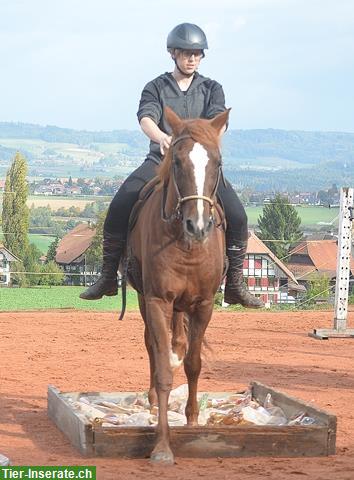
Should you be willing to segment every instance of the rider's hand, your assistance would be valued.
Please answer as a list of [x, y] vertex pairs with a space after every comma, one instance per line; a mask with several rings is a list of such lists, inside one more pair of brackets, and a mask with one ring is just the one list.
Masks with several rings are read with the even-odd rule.
[[164, 133], [160, 140], [160, 151], [162, 155], [164, 155], [166, 150], [170, 147], [170, 145], [172, 137]]

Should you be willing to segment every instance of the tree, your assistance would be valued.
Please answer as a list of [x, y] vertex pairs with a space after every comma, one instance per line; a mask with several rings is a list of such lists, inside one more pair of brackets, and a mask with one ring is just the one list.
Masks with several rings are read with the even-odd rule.
[[17, 151], [10, 168], [6, 176], [5, 188], [2, 215], [2, 226], [4, 234], [4, 242], [6, 247], [23, 261], [26, 267], [26, 256], [29, 244], [28, 236], [29, 220], [29, 210], [26, 204], [28, 193], [28, 185], [26, 180], [27, 170], [27, 163], [24, 157]]
[[[302, 234], [300, 230], [301, 220], [295, 208], [291, 205], [289, 203], [288, 199], [277, 194], [270, 204], [265, 204], [263, 208], [263, 215], [260, 216], [258, 220], [258, 225], [260, 229], [260, 233], [259, 236], [275, 255], [281, 258], [285, 257], [288, 254], [291, 244], [300, 240], [302, 236]], [[276, 242], [268, 241], [266, 240], [277, 240]]]
[[62, 285], [64, 278], [64, 274], [62, 269], [53, 261], [50, 261], [41, 267], [41, 273], [42, 273], [39, 284], [42, 285], [53, 286], [58, 285]]
[[328, 300], [330, 292], [330, 282], [328, 277], [324, 275], [320, 275], [315, 276], [308, 282], [308, 286], [306, 294], [307, 301], [311, 304], [316, 303], [316, 301]]
[[103, 228], [106, 215], [108, 211], [104, 210], [98, 215], [97, 220], [95, 224], [92, 228], [96, 229], [95, 237], [94, 235], [91, 245], [86, 253], [86, 265], [90, 267], [92, 271], [99, 270], [102, 265], [102, 255], [103, 233]]
[[26, 270], [22, 261], [17, 261], [19, 262], [14, 262], [15, 264], [11, 269], [14, 273], [11, 274], [11, 278], [12, 284], [17, 285], [20, 287], [28, 287], [29, 285], [29, 276], [25, 274]]
[[42, 253], [34, 243], [30, 243], [24, 260], [24, 264], [28, 273], [27, 278], [26, 284], [30, 286], [38, 285], [40, 282], [41, 276], [39, 275], [41, 270], [41, 265], [39, 264], [39, 260], [42, 255]]
[[54, 241], [50, 244], [47, 253], [47, 258], [46, 263], [53, 261], [55, 261], [56, 253], [59, 242], [59, 237], [57, 236]]
[[317, 198], [321, 205], [326, 205], [330, 204], [330, 197], [328, 191], [323, 190], [319, 190], [317, 194]]

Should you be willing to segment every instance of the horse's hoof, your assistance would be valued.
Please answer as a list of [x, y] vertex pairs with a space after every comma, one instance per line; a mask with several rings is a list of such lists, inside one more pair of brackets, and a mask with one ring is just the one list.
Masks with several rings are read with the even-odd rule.
[[190, 427], [197, 427], [199, 426], [198, 421], [190, 421], [192, 422], [187, 422], [187, 426]]
[[161, 451], [157, 452], [152, 452], [152, 453], [150, 457], [150, 462], [156, 464], [164, 465], [166, 466], [175, 464], [174, 463], [174, 457], [171, 451], [169, 452], [164, 451]]

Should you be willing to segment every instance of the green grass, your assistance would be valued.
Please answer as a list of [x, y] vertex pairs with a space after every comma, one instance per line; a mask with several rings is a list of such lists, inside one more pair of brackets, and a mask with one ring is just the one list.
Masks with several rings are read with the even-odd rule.
[[[44, 254], [46, 254], [49, 246], [55, 239], [55, 237], [54, 236], [50, 236], [33, 234], [29, 234], [29, 242], [35, 244], [38, 249]], [[3, 236], [2, 231], [0, 225], [0, 242], [4, 241], [3, 240]]]
[[30, 152], [36, 156], [40, 156], [48, 149], [52, 150], [56, 155], [60, 154], [62, 155], [61, 162], [67, 164], [73, 161], [79, 162], [88, 161], [90, 162], [97, 161], [101, 158], [101, 153], [84, 147], [81, 147], [76, 144], [56, 142], [47, 142], [43, 140], [31, 139], [1, 139], [1, 144], [6, 147], [18, 149], [19, 151], [24, 150]]
[[[311, 206], [297, 206], [296, 209], [301, 219], [301, 226], [306, 228], [311, 227], [318, 229], [324, 226], [320, 222], [328, 223], [333, 222], [334, 227], [338, 225], [338, 219], [336, 219], [339, 213], [339, 208], [330, 208]], [[250, 227], [251, 226], [256, 226], [259, 217], [263, 211], [263, 207], [259, 206], [251, 206], [246, 208], [246, 212], [248, 217]]]
[[[107, 311], [120, 311], [122, 305], [121, 290], [119, 296], [109, 297], [104, 297], [103, 299], [95, 301], [86, 301], [79, 298], [79, 295], [86, 287], [34, 287], [32, 288], [0, 288], [0, 311], [42, 310], [69, 308], [80, 310]], [[128, 288], [127, 293], [127, 310], [138, 310], [138, 305], [137, 296], [134, 290]]]
[[29, 234], [29, 242], [35, 244], [38, 249], [44, 254], [46, 254], [49, 246], [55, 239], [56, 237], [49, 236], [45, 236]]

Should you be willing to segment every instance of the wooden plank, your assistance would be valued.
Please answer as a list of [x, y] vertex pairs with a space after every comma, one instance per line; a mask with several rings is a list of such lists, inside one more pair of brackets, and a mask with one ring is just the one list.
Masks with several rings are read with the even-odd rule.
[[72, 444], [79, 450], [82, 455], [89, 456], [94, 453], [93, 443], [94, 445], [92, 426], [84, 416], [77, 413], [71, 408], [68, 402], [58, 389], [49, 385], [48, 389], [47, 406], [48, 416], [69, 439]]
[[[171, 448], [176, 456], [199, 458], [226, 457], [275, 456], [284, 457], [313, 456], [322, 456], [327, 455], [327, 429], [323, 427], [271, 427], [255, 426], [223, 427], [184, 427], [170, 427]], [[99, 456], [141, 458], [149, 456], [154, 447], [156, 439], [153, 428], [137, 428], [131, 427], [131, 429], [95, 428], [94, 437], [95, 454]]]
[[329, 413], [304, 401], [264, 385], [259, 382], [251, 382], [252, 394], [255, 399], [260, 402], [263, 403], [267, 394], [270, 393], [272, 396], [273, 403], [283, 409], [286, 415], [289, 417], [301, 412], [307, 412], [308, 416], [313, 417], [327, 427], [327, 455], [335, 454], [336, 433], [337, 427], [337, 420], [336, 416]]
[[268, 393], [270, 392], [274, 405], [278, 406], [284, 410], [285, 414], [289, 417], [297, 413], [303, 412], [307, 411], [308, 415], [316, 419], [325, 425], [328, 425], [329, 420], [332, 416], [334, 420], [336, 417], [321, 409], [307, 402], [291, 396], [256, 381], [252, 382], [251, 381], [252, 395], [259, 403], [263, 404]]
[[326, 449], [324, 448], [325, 432], [320, 428], [311, 428], [307, 431], [289, 432], [289, 428], [270, 428], [256, 427], [247, 427], [231, 428], [227, 431], [220, 432], [215, 428], [208, 432], [203, 431], [192, 433], [187, 437], [183, 432], [175, 438], [171, 435], [173, 450], [177, 456], [196, 457], [240, 457], [263, 456], [295, 457], [300, 456], [321, 456], [326, 454]]

